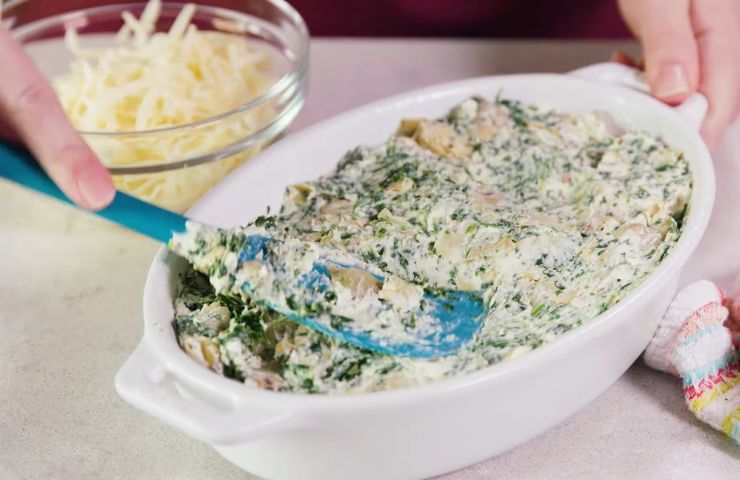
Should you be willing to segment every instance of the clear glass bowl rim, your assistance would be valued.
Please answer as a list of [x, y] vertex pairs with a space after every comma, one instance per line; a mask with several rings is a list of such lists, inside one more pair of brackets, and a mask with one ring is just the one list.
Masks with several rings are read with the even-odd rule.
[[[300, 38], [298, 43], [299, 49], [295, 52], [295, 61], [291, 62], [291, 68], [266, 91], [259, 96], [231, 110], [222, 113], [196, 122], [153, 129], [120, 132], [98, 131], [77, 131], [81, 135], [92, 138], [96, 137], [115, 138], [137, 137], [146, 135], [178, 132], [210, 126], [230, 117], [246, 112], [281, 95], [285, 90], [294, 87], [296, 83], [304, 81], [308, 63], [309, 41], [309, 34], [304, 21], [298, 12], [284, 0], [262, 0], [277, 8], [293, 23]], [[55, 24], [61, 24], [82, 16], [110, 13], [143, 6], [145, 2], [133, 2], [85, 8], [59, 14], [34, 21], [11, 30], [11, 34], [23, 44], [23, 36], [30, 35]], [[228, 12], [232, 15], [245, 15], [237, 10], [205, 5], [197, 5], [198, 10], [215, 15], [220, 12]], [[163, 7], [183, 7], [187, 3], [171, 2], [162, 2]]]

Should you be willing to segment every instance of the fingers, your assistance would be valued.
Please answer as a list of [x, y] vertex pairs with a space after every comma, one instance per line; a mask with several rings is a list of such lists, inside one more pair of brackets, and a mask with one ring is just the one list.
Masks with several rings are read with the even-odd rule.
[[732, 0], [701, 0], [693, 2], [692, 15], [697, 42], [700, 54], [700, 67], [702, 72], [699, 89], [709, 100], [709, 108], [701, 132], [707, 144], [712, 147], [718, 144], [724, 131], [737, 115], [740, 104], [740, 66], [738, 62], [740, 58], [740, 23]]
[[646, 77], [654, 96], [670, 104], [680, 103], [699, 87], [699, 68], [698, 51], [690, 16], [690, 0], [672, 0], [668, 3], [664, 0], [620, 0], [619, 5], [626, 22], [640, 40], [644, 48]]
[[0, 116], [17, 136], [34, 154], [44, 169], [68, 197], [83, 208], [98, 209], [105, 207], [113, 198], [115, 191], [108, 171], [100, 164], [95, 155], [73, 128], [62, 109], [52, 88], [30, 59], [4, 28], [0, 27], [0, 58], [3, 64], [12, 68], [10, 75], [4, 75], [0, 87]]

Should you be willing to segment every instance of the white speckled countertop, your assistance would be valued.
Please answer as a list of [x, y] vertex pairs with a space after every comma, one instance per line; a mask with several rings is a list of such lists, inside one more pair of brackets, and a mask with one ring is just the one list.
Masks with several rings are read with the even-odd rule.
[[[113, 377], [142, 334], [141, 299], [146, 271], [158, 245], [152, 241], [0, 181], [0, 445], [0, 479], [252, 479], [208, 448], [125, 404], [113, 389]], [[530, 478], [555, 479], [603, 478], [680, 479], [737, 479], [740, 468], [740, 449], [695, 420], [683, 403], [678, 379], [649, 370], [639, 360], [614, 386], [584, 410], [551, 431], [507, 453], [443, 477], [447, 480]], [[351, 107], [404, 90], [448, 80], [488, 74], [541, 71], [561, 72], [604, 59], [616, 48], [635, 49], [633, 44], [537, 42], [468, 41], [316, 40], [312, 47], [311, 96], [294, 130]], [[684, 281], [705, 277], [727, 284], [740, 269], [740, 188], [740, 125], [735, 125], [715, 156], [718, 174], [717, 206], [706, 238], [685, 273]]]

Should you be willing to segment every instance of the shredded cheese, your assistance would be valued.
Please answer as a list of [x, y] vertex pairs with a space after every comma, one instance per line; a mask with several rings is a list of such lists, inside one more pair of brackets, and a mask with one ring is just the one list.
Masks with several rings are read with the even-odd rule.
[[[150, 0], [139, 19], [129, 12], [122, 13], [124, 25], [115, 37], [116, 45], [110, 48], [82, 48], [76, 29], [67, 29], [65, 42], [76, 57], [71, 64], [69, 73], [54, 79], [54, 86], [65, 110], [76, 129], [87, 132], [136, 132], [187, 125], [228, 112], [265, 92], [276, 81], [267, 47], [246, 41], [238, 35], [216, 31], [201, 31], [192, 22], [196, 7], [191, 4], [184, 6], [166, 34], [155, 30], [161, 11], [161, 0]], [[174, 162], [214, 152], [244, 138], [268, 124], [277, 114], [269, 104], [207, 125], [183, 128], [172, 131], [121, 136], [88, 135], [86, 139], [107, 166], [129, 166]], [[238, 164], [259, 150], [255, 148], [223, 160], [194, 167], [152, 174], [121, 175], [114, 178], [118, 188], [170, 209], [182, 212], [215, 183]]]

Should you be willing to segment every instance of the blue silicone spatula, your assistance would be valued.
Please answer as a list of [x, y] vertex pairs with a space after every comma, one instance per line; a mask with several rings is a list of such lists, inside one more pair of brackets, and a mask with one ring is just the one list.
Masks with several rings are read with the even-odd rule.
[[[311, 316], [301, 312], [310, 311], [305, 305], [275, 306], [268, 299], [259, 297], [259, 290], [245, 282], [237, 287], [249, 293], [253, 299], [299, 323], [358, 347], [393, 355], [417, 358], [434, 358], [450, 355], [474, 338], [481, 326], [486, 309], [480, 296], [474, 292], [449, 291], [433, 294], [425, 293], [422, 298], [423, 312], [413, 312], [433, 320], [435, 327], [397, 341], [376, 332], [364, 331], [353, 324], [352, 318], [342, 318], [341, 322], [327, 321], [327, 315]], [[94, 214], [167, 244], [174, 235], [185, 232], [188, 223], [196, 223], [181, 215], [158, 207], [118, 191], [110, 206]], [[72, 204], [26, 151], [0, 143], [0, 177], [4, 178], [67, 203]], [[288, 285], [272, 285], [284, 291], [296, 292], [296, 298], [313, 299], [332, 285], [330, 267], [364, 269], [361, 265], [348, 264], [331, 258], [321, 257], [310, 272]], [[280, 259], [269, 258], [270, 246], [280, 240], [260, 235], [244, 236], [239, 261], [256, 261], [273, 269]], [[371, 273], [376, 280], [382, 283], [385, 279], [382, 275]]]

